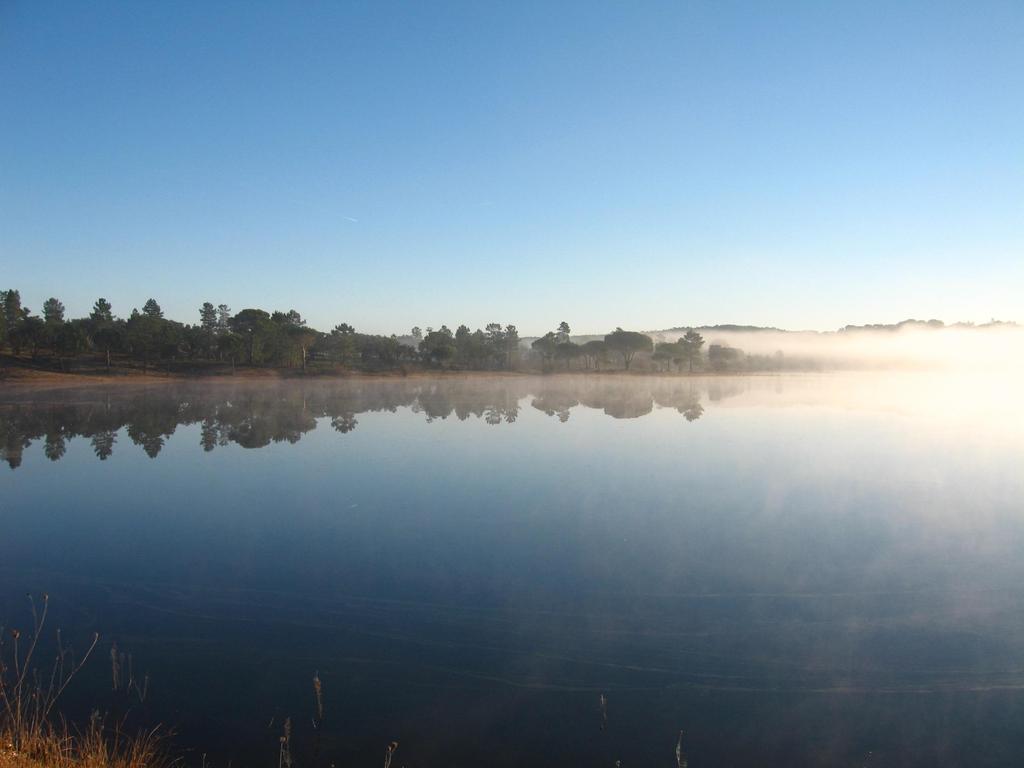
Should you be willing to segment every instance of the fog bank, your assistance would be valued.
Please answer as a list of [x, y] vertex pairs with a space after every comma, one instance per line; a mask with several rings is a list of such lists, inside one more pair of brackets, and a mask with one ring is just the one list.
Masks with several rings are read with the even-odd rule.
[[[750, 356], [776, 356], [781, 368], [842, 369], [883, 369], [922, 368], [933, 369], [1024, 370], [1024, 327], [1002, 323], [983, 326], [954, 326], [938, 327], [908, 323], [895, 326], [850, 328], [835, 332], [794, 332], [771, 329], [759, 330], [736, 330], [717, 328], [698, 328], [708, 346], [717, 345], [735, 348]], [[675, 342], [681, 337], [685, 329], [651, 333], [655, 341]]]

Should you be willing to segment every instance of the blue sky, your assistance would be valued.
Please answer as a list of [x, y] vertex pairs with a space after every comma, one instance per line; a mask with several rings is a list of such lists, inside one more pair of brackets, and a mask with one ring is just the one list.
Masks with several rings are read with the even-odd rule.
[[366, 331], [401, 332], [415, 326], [516, 322], [525, 334], [547, 330], [565, 318], [579, 332], [727, 322], [823, 329], [916, 316], [955, 320], [1024, 319], [1024, 2], [672, 2], [260, 3], [252, 2], [54, 3], [0, 1], [0, 285], [19, 288], [31, 309], [55, 294], [78, 316], [101, 294], [123, 315], [153, 295], [174, 318], [194, 322], [200, 302], [299, 310], [320, 328], [344, 321]]

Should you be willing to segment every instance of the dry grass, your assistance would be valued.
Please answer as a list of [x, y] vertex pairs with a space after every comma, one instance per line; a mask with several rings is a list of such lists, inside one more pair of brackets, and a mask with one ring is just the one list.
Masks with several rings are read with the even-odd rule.
[[105, 728], [98, 717], [94, 717], [89, 727], [80, 734], [74, 734], [62, 723], [30, 734], [5, 732], [0, 736], [0, 768], [167, 768], [172, 763], [167, 757], [161, 737], [157, 731], [144, 732], [130, 737], [113, 729]]
[[158, 730], [153, 730], [130, 736], [117, 727], [108, 728], [99, 713], [94, 713], [87, 727], [74, 733], [64, 721], [56, 717], [55, 708], [61, 695], [89, 659], [98, 642], [98, 635], [94, 635], [85, 653], [79, 657], [63, 643], [60, 632], [56, 633], [56, 649], [48, 668], [41, 668], [36, 664], [49, 609], [49, 598], [44, 593], [38, 602], [29, 595], [32, 619], [30, 632], [0, 628], [0, 768], [162, 768], [168, 764]]

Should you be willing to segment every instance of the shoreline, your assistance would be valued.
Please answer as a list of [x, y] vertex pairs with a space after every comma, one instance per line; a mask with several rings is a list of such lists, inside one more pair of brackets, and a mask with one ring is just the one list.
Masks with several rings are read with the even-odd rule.
[[0, 388], [7, 390], [43, 390], [70, 387], [116, 387], [184, 384], [225, 384], [301, 382], [364, 382], [421, 379], [439, 380], [552, 377], [568, 377], [676, 378], [761, 377], [788, 374], [821, 374], [827, 371], [713, 371], [671, 372], [644, 370], [590, 370], [584, 369], [547, 371], [533, 370], [494, 371], [429, 369], [369, 371], [347, 370], [314, 370], [304, 372], [300, 369], [238, 368], [235, 372], [219, 370], [191, 370], [159, 372], [130, 369], [69, 371], [65, 372], [21, 366], [2, 366], [0, 370]]

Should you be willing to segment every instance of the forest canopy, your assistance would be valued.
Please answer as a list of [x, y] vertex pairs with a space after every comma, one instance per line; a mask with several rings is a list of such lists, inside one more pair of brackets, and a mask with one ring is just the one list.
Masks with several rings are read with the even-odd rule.
[[[234, 371], [238, 366], [304, 371], [407, 371], [412, 369], [466, 371], [645, 371], [672, 373], [808, 370], [876, 364], [905, 365], [947, 357], [998, 356], [1008, 347], [1000, 337], [986, 347], [973, 342], [953, 348], [947, 342], [957, 334], [988, 330], [1011, 330], [1019, 342], [1018, 325], [994, 321], [983, 326], [912, 320], [887, 325], [847, 326], [834, 333], [788, 332], [773, 328], [730, 325], [674, 328], [662, 331], [645, 332], [617, 327], [603, 335], [574, 335], [567, 320], [537, 338], [522, 337], [514, 323], [491, 322], [476, 330], [465, 324], [410, 329], [409, 333], [387, 335], [363, 332], [345, 321], [325, 330], [312, 327], [297, 309], [268, 310], [251, 306], [234, 311], [223, 303], [201, 302], [191, 323], [167, 318], [158, 300], [151, 297], [122, 317], [105, 297], [97, 298], [87, 316], [71, 318], [58, 297], [46, 298], [37, 314], [23, 304], [18, 289], [0, 290], [0, 356], [6, 363], [67, 370]], [[933, 340], [944, 338], [942, 350]]]

